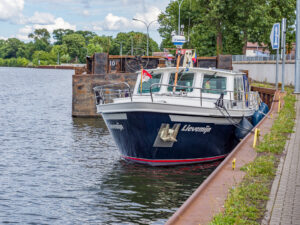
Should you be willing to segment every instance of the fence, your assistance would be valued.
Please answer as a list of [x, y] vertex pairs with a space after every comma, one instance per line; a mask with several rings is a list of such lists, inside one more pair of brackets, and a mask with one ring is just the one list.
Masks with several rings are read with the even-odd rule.
[[[276, 61], [276, 55], [260, 56], [254, 56], [238, 55], [232, 55], [232, 60], [233, 62], [246, 61]], [[286, 60], [295, 60], [295, 55], [293, 54], [287, 54], [286, 56]], [[282, 58], [278, 59], [281, 60], [281, 59]]]

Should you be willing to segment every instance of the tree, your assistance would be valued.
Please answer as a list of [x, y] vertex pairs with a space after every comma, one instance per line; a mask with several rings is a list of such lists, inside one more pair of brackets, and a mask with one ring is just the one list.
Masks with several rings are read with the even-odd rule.
[[51, 50], [50, 53], [51, 54], [55, 56], [57, 56], [57, 63], [59, 64], [61, 60], [61, 58], [62, 56], [67, 54], [67, 46], [65, 45], [54, 45]]
[[[114, 55], [118, 55], [120, 54], [121, 42], [122, 44], [122, 54], [131, 54], [131, 47], [142, 50], [140, 54], [146, 54], [147, 42], [147, 35], [140, 32], [135, 32], [131, 31], [133, 32], [124, 33], [122, 32], [118, 33], [116, 37], [111, 44], [110, 49], [110, 54]], [[151, 38], [149, 38], [149, 52], [150, 56], [154, 51], [159, 51], [159, 48], [157, 43]]]
[[61, 45], [62, 43], [63, 38], [66, 34], [67, 35], [74, 33], [75, 31], [68, 29], [57, 29], [53, 31], [53, 38], [57, 41], [53, 44], [57, 45]]
[[33, 59], [33, 64], [36, 65], [51, 65], [56, 64], [56, 56], [53, 54], [48, 52], [42, 51], [35, 51], [32, 57]]
[[[284, 1], [272, 0], [254, 0], [250, 1], [232, 0], [185, 0], [181, 7], [181, 22], [184, 26], [185, 34], [190, 33], [191, 40], [183, 47], [196, 48], [199, 55], [216, 54], [240, 54], [246, 50], [247, 41], [270, 44], [269, 36], [273, 23], [281, 21], [281, 18], [286, 17], [288, 22], [287, 42], [291, 45], [295, 38], [295, 31], [293, 27], [295, 23], [295, 10], [296, 0], [288, 0]], [[162, 47], [173, 47], [171, 43], [171, 35], [172, 31], [177, 31], [176, 27], [178, 20], [178, 6], [177, 2], [171, 2], [166, 9], [166, 11], [159, 16], [160, 27], [159, 32], [163, 38]]]
[[63, 37], [63, 44], [66, 46], [68, 53], [72, 59], [73, 59], [77, 62], [78, 62], [78, 58], [82, 63], [84, 61], [84, 57], [86, 53], [85, 44], [85, 40], [83, 36], [79, 34], [73, 33], [74, 34], [70, 34]]
[[50, 34], [47, 29], [43, 28], [41, 29], [37, 29], [32, 33], [29, 34], [28, 37], [34, 39], [35, 50], [42, 51], [50, 51], [51, 48], [50, 43]]
[[5, 41], [1, 49], [2, 49], [2, 54], [1, 54], [3, 58], [11, 58], [22, 57], [23, 54], [24, 56], [25, 44], [16, 38], [9, 38], [9, 39]]
[[92, 55], [95, 53], [103, 52], [103, 49], [100, 44], [94, 44], [90, 43], [89, 45], [88, 43], [87, 50], [87, 55], [91, 56]]
[[97, 36], [95, 32], [87, 31], [77, 31], [74, 33], [79, 34], [83, 36], [85, 40], [85, 43], [87, 46], [91, 39], [92, 39], [96, 36]]
[[99, 45], [103, 48], [103, 51], [108, 53], [110, 52], [110, 48], [112, 44], [113, 40], [114, 39], [110, 36], [106, 36], [102, 35], [104, 36], [98, 36], [92, 37], [94, 38], [90, 40], [90, 43], [96, 45], [98, 44]]

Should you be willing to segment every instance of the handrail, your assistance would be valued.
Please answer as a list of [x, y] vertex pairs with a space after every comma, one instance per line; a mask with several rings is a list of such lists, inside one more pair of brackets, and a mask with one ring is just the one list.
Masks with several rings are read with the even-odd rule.
[[[231, 94], [234, 93], [232, 94], [238, 93], [236, 94], [241, 94], [242, 98], [242, 100], [237, 100], [238, 102], [242, 102], [243, 104], [243, 109], [245, 106], [247, 100], [250, 104], [250, 102], [252, 103], [253, 101], [251, 93], [255, 93], [254, 92], [248, 91], [249, 92], [241, 91], [234, 91], [218, 89], [209, 89], [192, 86], [176, 85], [176, 87], [183, 88], [196, 89], [200, 90], [200, 97], [199, 95], [200, 101], [200, 105], [202, 108], [202, 103], [203, 95], [202, 97], [203, 90], [212, 91], [217, 91], [225, 94], [230, 93], [229, 97], [230, 97], [229, 101], [231, 105], [232, 103]], [[153, 93], [152, 88], [155, 86], [162, 86], [173, 87], [175, 86], [171, 84], [153, 83], [150, 87], [150, 93], [152, 103], [153, 101]], [[245, 94], [248, 94], [248, 98], [246, 101], [245, 98]], [[212, 99], [212, 98], [207, 98], [206, 96], [206, 99]], [[183, 97], [182, 95], [181, 97]], [[250, 105], [252, 105], [251, 103]]]
[[[99, 92], [101, 92], [104, 88], [111, 87], [119, 85], [121, 85], [125, 84], [123, 85], [127, 86], [128, 91], [130, 99], [131, 99], [131, 103], [133, 101], [132, 96], [131, 88], [129, 84], [126, 82], [117, 82], [119, 83], [108, 84], [94, 87], [93, 89], [96, 95], [97, 90]], [[97, 95], [96, 97], [96, 102], [97, 100]], [[97, 105], [97, 102], [96, 103]]]

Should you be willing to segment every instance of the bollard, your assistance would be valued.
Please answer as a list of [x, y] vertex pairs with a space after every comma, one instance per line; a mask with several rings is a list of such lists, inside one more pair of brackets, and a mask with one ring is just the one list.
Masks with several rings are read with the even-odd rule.
[[260, 130], [261, 129], [256, 128], [255, 131], [253, 144], [253, 148], [256, 148], [257, 143], [259, 142]]
[[236, 159], [235, 157], [232, 161], [232, 168], [234, 171], [236, 164]]
[[281, 105], [280, 96], [279, 96], [278, 109], [278, 113], [279, 113], [281, 109]]

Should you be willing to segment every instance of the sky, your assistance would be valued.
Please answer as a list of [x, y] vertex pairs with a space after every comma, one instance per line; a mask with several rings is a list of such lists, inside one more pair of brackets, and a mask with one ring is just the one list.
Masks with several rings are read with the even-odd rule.
[[[131, 18], [136, 18], [147, 22], [148, 23], [156, 20], [160, 12], [164, 11], [170, 0], [0, 0], [0, 39], [5, 39], [15, 37], [26, 42], [30, 41], [28, 34], [39, 28], [47, 28], [49, 32], [60, 28], [78, 30], [87, 30], [92, 31], [100, 35], [109, 35], [115, 37], [118, 32], [125, 32], [136, 31], [146, 33], [146, 27], [142, 22], [134, 21]], [[159, 23], [155, 22], [150, 25], [149, 36], [159, 43], [162, 41], [157, 30]]]

